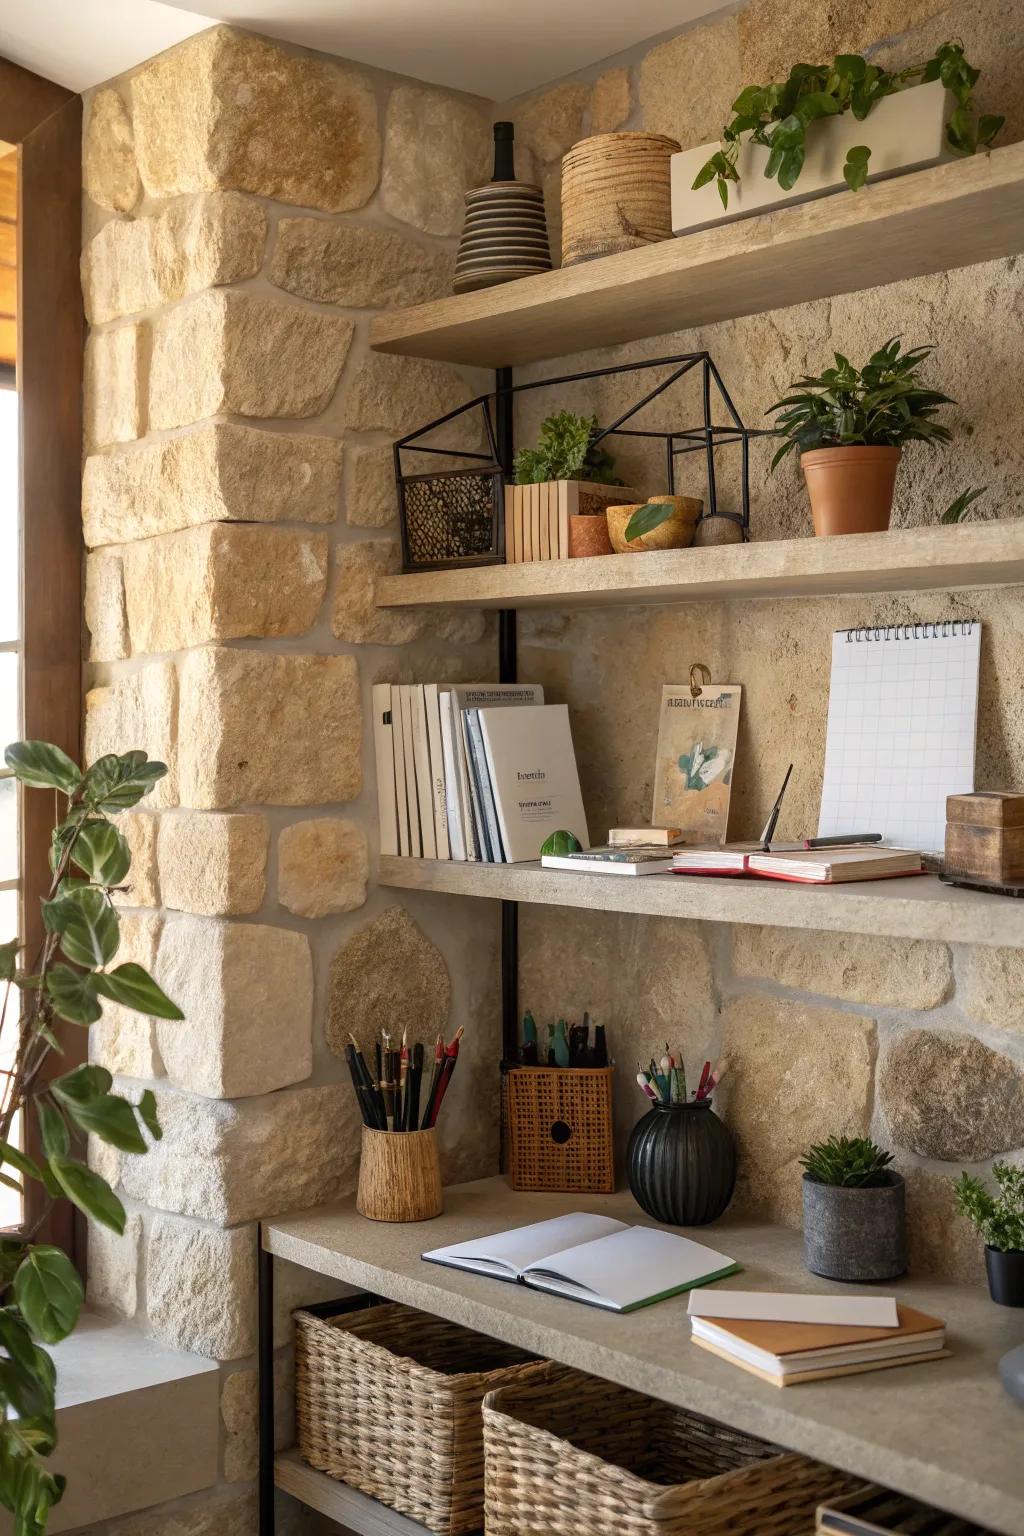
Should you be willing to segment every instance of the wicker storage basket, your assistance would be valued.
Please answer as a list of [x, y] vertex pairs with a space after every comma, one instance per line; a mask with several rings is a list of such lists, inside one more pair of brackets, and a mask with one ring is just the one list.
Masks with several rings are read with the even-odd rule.
[[576, 1192], [613, 1192], [615, 1187], [612, 1109], [613, 1068], [527, 1068], [511, 1068], [505, 1076], [505, 1085], [509, 1141], [509, 1174], [513, 1189]]
[[672, 238], [670, 171], [670, 156], [680, 148], [677, 141], [659, 134], [640, 132], [602, 134], [582, 141], [571, 148], [562, 161], [562, 266]]
[[823, 1498], [858, 1487], [858, 1480], [800, 1455], [780, 1453], [770, 1445], [689, 1412], [654, 1401], [638, 1393], [560, 1366], [541, 1366], [530, 1380], [488, 1393], [483, 1410], [486, 1472], [485, 1528], [489, 1536], [806, 1536], [813, 1530], [816, 1506]]
[[326, 1317], [309, 1308], [295, 1312], [296, 1417], [299, 1450], [306, 1462], [415, 1520], [440, 1536], [479, 1531], [483, 1523], [483, 1458], [481, 1400], [491, 1388], [522, 1380], [542, 1368], [527, 1353], [401, 1305], [386, 1304]]

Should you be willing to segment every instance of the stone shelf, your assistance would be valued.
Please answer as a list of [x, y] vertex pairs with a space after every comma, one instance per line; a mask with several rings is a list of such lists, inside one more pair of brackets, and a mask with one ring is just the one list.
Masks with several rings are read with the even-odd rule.
[[[685, 1294], [636, 1313], [617, 1316], [542, 1293], [421, 1261], [422, 1250], [577, 1210], [600, 1211], [634, 1224], [644, 1219], [627, 1192], [606, 1196], [513, 1193], [500, 1177], [445, 1189], [445, 1213], [432, 1221], [409, 1225], [372, 1223], [357, 1215], [352, 1200], [263, 1224], [263, 1248], [283, 1259], [697, 1412], [905, 1492], [1009, 1536], [1024, 1532], [1024, 1485], [1020, 1473], [1020, 1412], [1003, 1393], [995, 1370], [998, 1358], [1020, 1340], [1019, 1321], [1011, 1310], [991, 1304], [983, 1285], [967, 1286], [936, 1280], [902, 1279], [887, 1287], [899, 1300], [944, 1318], [952, 1357], [946, 1360], [780, 1390], [689, 1344]], [[722, 1284], [740, 1288], [826, 1293], [831, 1285], [806, 1272], [800, 1235], [767, 1223], [728, 1218], [692, 1235], [729, 1253], [745, 1267]], [[370, 1536], [413, 1535], [412, 1523], [355, 1524], [339, 1503], [337, 1519]], [[311, 1504], [310, 1492], [285, 1479], [278, 1461], [278, 1483]]]
[[563, 610], [610, 605], [678, 603], [730, 599], [782, 598], [1013, 585], [1024, 582], [1024, 520], [962, 526], [935, 526], [838, 537], [771, 541], [744, 545], [490, 566], [382, 577], [375, 596], [379, 607], [394, 608], [440, 604], [456, 607], [529, 609], [551, 606]]
[[855, 933], [1024, 948], [1024, 901], [953, 888], [930, 876], [819, 886], [751, 879], [665, 875], [630, 877], [542, 869], [538, 863], [502, 864], [468, 863], [381, 856], [379, 882], [385, 886], [463, 896], [702, 920]]
[[275, 1485], [307, 1506], [329, 1517], [354, 1536], [429, 1536], [426, 1527], [306, 1464], [296, 1450], [279, 1454], [275, 1460]]
[[489, 289], [381, 314], [371, 322], [371, 343], [377, 350], [495, 368], [517, 365], [688, 328], [992, 260], [1024, 250], [1024, 142], [877, 183], [854, 195], [844, 193]]

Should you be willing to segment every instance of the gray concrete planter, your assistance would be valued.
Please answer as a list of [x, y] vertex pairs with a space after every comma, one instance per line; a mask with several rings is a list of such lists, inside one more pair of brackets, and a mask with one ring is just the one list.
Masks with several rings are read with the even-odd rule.
[[889, 1172], [889, 1183], [872, 1188], [847, 1188], [823, 1184], [803, 1175], [803, 1213], [805, 1261], [810, 1272], [826, 1278], [845, 1281], [881, 1281], [895, 1278], [906, 1271], [905, 1186], [902, 1176]]

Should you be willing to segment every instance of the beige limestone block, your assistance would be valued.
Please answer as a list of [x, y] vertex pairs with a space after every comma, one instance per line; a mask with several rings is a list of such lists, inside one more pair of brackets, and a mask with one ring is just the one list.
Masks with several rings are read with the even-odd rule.
[[116, 826], [127, 842], [132, 862], [125, 880], [126, 891], [114, 900], [120, 904], [132, 907], [156, 907], [160, 905], [160, 894], [157, 865], [157, 838], [160, 818], [150, 812], [126, 811], [117, 815]]
[[316, 918], [357, 909], [365, 903], [368, 872], [368, 854], [365, 834], [356, 823], [338, 818], [317, 818], [287, 826], [280, 834], [278, 852], [278, 899], [283, 906], [301, 918]]
[[168, 311], [154, 324], [149, 389], [150, 425], [159, 429], [175, 428], [221, 413], [260, 418], [317, 416], [333, 397], [354, 332], [350, 320], [292, 303], [231, 289], [207, 291]]
[[174, 651], [200, 645], [212, 640], [248, 637], [276, 637], [302, 634], [314, 625], [327, 586], [327, 536], [289, 529], [240, 524], [207, 524], [131, 543], [123, 551], [125, 595], [133, 653]]
[[963, 963], [964, 970], [962, 1003], [966, 1011], [974, 1021], [985, 1026], [1024, 1033], [1024, 952], [1014, 949], [973, 946], [967, 950]]
[[1011, 1059], [991, 1049], [969, 1034], [914, 1029], [899, 1033], [882, 1062], [879, 1077], [879, 1096], [894, 1142], [920, 1155], [950, 1161], [978, 1161], [1024, 1145], [1024, 1071]]
[[398, 512], [393, 450], [389, 446], [356, 448], [352, 454], [352, 474], [350, 490], [346, 498], [346, 518], [349, 525], [370, 528], [384, 528], [394, 520]]
[[278, 226], [270, 274], [272, 283], [298, 297], [348, 307], [385, 307], [420, 303], [450, 294], [454, 261], [451, 251], [431, 249], [392, 230], [372, 229], [315, 218], [282, 219]]
[[953, 1188], [953, 1171], [941, 1172], [910, 1164], [904, 1159], [898, 1159], [895, 1165], [906, 1181], [908, 1261], [911, 1273], [931, 1273], [968, 1284], [984, 1282], [985, 1269], [983, 1244], [978, 1234], [958, 1209]]
[[356, 644], [405, 645], [421, 637], [430, 626], [430, 612], [377, 608], [376, 603], [377, 582], [381, 575], [397, 573], [401, 563], [397, 544], [391, 540], [364, 540], [357, 543], [339, 546], [336, 550], [337, 579], [332, 617], [332, 632], [337, 639]]
[[384, 1019], [395, 1038], [407, 1028], [411, 1038], [428, 1041], [446, 1032], [451, 998], [451, 985], [444, 957], [401, 906], [392, 906], [354, 933], [335, 956], [331, 966], [325, 1033], [329, 1049], [342, 1058], [350, 1031], [363, 1040], [370, 1041]]
[[593, 135], [618, 131], [629, 118], [632, 108], [630, 78], [628, 68], [615, 68], [604, 72], [595, 82], [592, 90], [590, 106], [590, 128]]
[[123, 1234], [119, 1235], [99, 1224], [90, 1222], [88, 1229], [88, 1267], [87, 1300], [90, 1307], [127, 1319], [135, 1318], [138, 1305], [138, 1288], [137, 1284], [142, 1228], [141, 1216], [136, 1212], [126, 1216]]
[[876, 1028], [873, 1020], [787, 1001], [750, 996], [732, 1000], [724, 1012], [724, 1046], [730, 1068], [719, 1097], [725, 1099], [724, 1118], [738, 1140], [738, 1190], [745, 1201], [792, 1226], [801, 1225], [801, 1159], [811, 1145], [833, 1135], [866, 1135], [870, 1127], [872, 1079], [876, 1046]]
[[952, 963], [949, 948], [943, 944], [877, 936], [741, 926], [732, 928], [732, 966], [737, 977], [764, 977], [787, 987], [875, 1007], [932, 1009], [947, 1001], [952, 985]]
[[567, 82], [555, 86], [530, 99], [516, 109], [516, 140], [528, 149], [545, 166], [558, 162], [571, 146], [582, 138], [584, 113], [590, 100], [591, 87], [577, 82]]
[[[221, 1488], [201, 1493], [159, 1508], [89, 1529], [79, 1536], [253, 1536], [257, 1528], [257, 1515], [255, 1497], [253, 1491]], [[278, 1517], [277, 1526], [280, 1536], [289, 1536], [282, 1528], [282, 1518]], [[309, 1536], [320, 1536], [318, 1529], [309, 1532]]]
[[341, 489], [342, 444], [325, 437], [267, 431], [239, 424], [213, 423], [167, 440], [144, 443], [124, 451], [92, 456], [86, 460], [83, 479], [83, 519], [85, 542], [90, 546], [127, 542], [215, 521], [266, 523], [282, 520], [321, 524], [335, 520]]
[[115, 550], [103, 549], [90, 552], [85, 558], [84, 616], [90, 638], [89, 659], [94, 662], [124, 659], [130, 654], [130, 647], [125, 604], [121, 553]]
[[[241, 1370], [224, 1377], [220, 1406], [225, 1433], [223, 1455], [224, 1481], [230, 1484], [250, 1481], [255, 1478], [258, 1468], [258, 1376], [256, 1370]], [[274, 1412], [275, 1442], [278, 1449], [283, 1449], [295, 1443], [294, 1364], [290, 1352], [276, 1359], [274, 1373]], [[338, 1282], [323, 1281], [323, 1299], [335, 1299], [347, 1289]], [[275, 1298], [283, 1270], [293, 1267], [275, 1260]], [[293, 1329], [292, 1320], [289, 1313], [283, 1341], [291, 1344]], [[325, 1536], [333, 1535], [325, 1530]]]
[[396, 219], [439, 237], [459, 235], [463, 224], [465, 191], [483, 184], [489, 178], [492, 143], [491, 125], [480, 110], [466, 101], [445, 92], [405, 84], [392, 90], [387, 109], [381, 197], [384, 209]]
[[258, 814], [179, 814], [161, 818], [157, 852], [165, 907], [204, 916], [238, 916], [257, 912], [265, 897], [269, 830], [266, 818]]
[[[163, 1075], [163, 1066], [156, 1043], [155, 1019], [109, 1000], [102, 1000], [103, 1017], [90, 1028], [89, 1055], [91, 1060], [117, 1075], [139, 1079], [152, 1079]], [[117, 963], [135, 962], [154, 975], [164, 919], [155, 913], [121, 912], [119, 916], [120, 934]]]
[[137, 671], [119, 677], [109, 685], [93, 689], [85, 695], [84, 757], [89, 764], [107, 753], [121, 754], [134, 750], [145, 750], [149, 758], [164, 762], [170, 771], [145, 798], [146, 809], [156, 809], [177, 803], [176, 745], [178, 692], [175, 669], [171, 661], [151, 662]]
[[212, 286], [244, 280], [257, 274], [262, 263], [267, 229], [266, 215], [260, 204], [240, 193], [215, 191], [174, 203], [159, 213], [105, 223], [84, 249], [82, 259], [83, 292], [87, 318], [91, 325], [152, 309]]
[[116, 89], [106, 88], [96, 92], [89, 103], [83, 138], [83, 186], [88, 196], [99, 206], [112, 211], [126, 213], [134, 207], [141, 189], [136, 157], [132, 123], [123, 99]]
[[249, 1225], [221, 1231], [164, 1215], [153, 1219], [146, 1244], [146, 1304], [149, 1332], [168, 1346], [222, 1361], [250, 1355], [255, 1348], [256, 1236]]
[[210, 1098], [237, 1099], [268, 1093], [304, 1080], [312, 1070], [313, 971], [308, 939], [302, 934], [260, 924], [240, 924], [188, 916], [167, 923], [158, 958], [158, 981], [184, 1012], [184, 1021], [161, 1021], [157, 1027], [158, 1043], [168, 1078], [173, 1085]]
[[158, 1085], [155, 1090], [163, 1139], [139, 1157], [90, 1147], [90, 1156], [113, 1184], [119, 1180], [129, 1197], [164, 1211], [230, 1226], [333, 1200], [354, 1190], [357, 1175], [362, 1124], [350, 1085], [289, 1088], [261, 1097], [227, 1102], [184, 1093]]
[[[858, 52], [886, 38], [897, 37], [928, 18], [942, 13], [942, 40], [949, 38], [951, 26], [969, 40], [968, 57], [977, 64], [971, 28], [957, 6], [955, 27], [950, 19], [949, 0], [862, 0], [856, 5], [821, 3], [817, 0], [750, 0], [739, 13], [739, 31], [743, 84], [763, 84], [786, 78], [795, 61], [830, 62], [836, 53]], [[924, 61], [932, 50], [913, 54], [915, 63]]]
[[[471, 401], [476, 396], [463, 379], [450, 366], [429, 360], [374, 353], [364, 358], [352, 382], [345, 390], [343, 401], [343, 425], [353, 431], [383, 431], [400, 437]], [[481, 425], [476, 411], [461, 417], [433, 436], [431, 441], [443, 446], [477, 448], [481, 439]]]
[[87, 449], [134, 441], [145, 432], [145, 405], [141, 381], [144, 327], [140, 325], [124, 325], [111, 330], [90, 334], [85, 347], [83, 408], [85, 437]]
[[352, 657], [270, 653], [246, 649], [210, 648], [188, 653], [182, 662], [181, 753], [181, 803], [200, 809], [228, 809], [241, 804], [315, 805], [356, 799], [362, 786], [362, 713], [356, 660]]
[[[759, 75], [750, 76], [740, 68], [740, 41], [736, 15], [729, 15], [709, 24], [698, 26], [654, 47], [640, 64], [639, 93], [644, 128], [676, 139], [684, 149], [719, 141], [723, 127], [731, 115], [731, 105], [746, 82], [759, 83]], [[802, 44], [792, 56], [793, 60], [808, 56]]]
[[216, 27], [148, 64], [133, 80], [133, 100], [139, 167], [148, 193], [160, 197], [218, 188], [235, 189], [289, 203], [336, 212], [362, 207], [372, 195], [379, 177], [380, 147], [375, 96], [364, 76], [330, 58], [291, 54], [268, 41], [230, 27]]

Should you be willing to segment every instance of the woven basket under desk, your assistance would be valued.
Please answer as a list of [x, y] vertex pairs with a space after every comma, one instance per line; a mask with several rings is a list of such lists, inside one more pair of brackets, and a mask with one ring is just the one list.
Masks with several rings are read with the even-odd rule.
[[799, 1455], [782, 1453], [776, 1447], [698, 1415], [563, 1367], [545, 1364], [528, 1380], [491, 1392], [484, 1401], [485, 1483], [485, 1528], [488, 1536], [807, 1536], [814, 1528], [816, 1505], [824, 1498], [854, 1489], [863, 1481]]
[[527, 1353], [405, 1306], [384, 1304], [327, 1318], [305, 1308], [294, 1313], [297, 1435], [299, 1450], [309, 1464], [445, 1536], [479, 1531], [483, 1524], [482, 1397], [493, 1388], [523, 1380], [542, 1367]]

